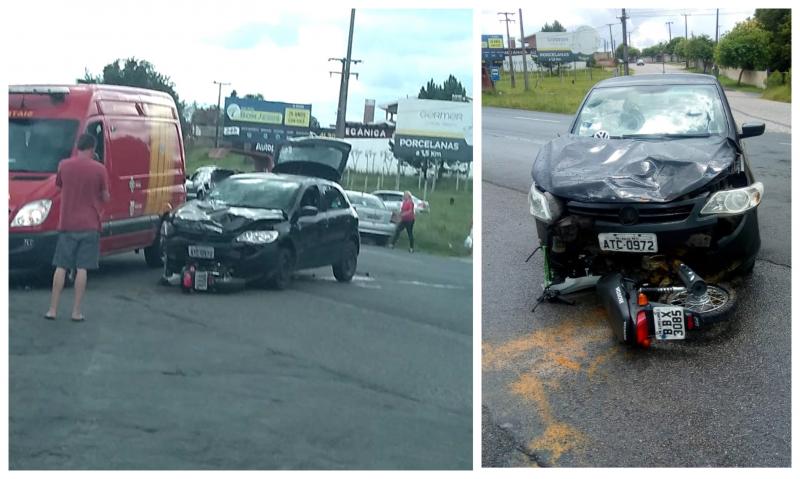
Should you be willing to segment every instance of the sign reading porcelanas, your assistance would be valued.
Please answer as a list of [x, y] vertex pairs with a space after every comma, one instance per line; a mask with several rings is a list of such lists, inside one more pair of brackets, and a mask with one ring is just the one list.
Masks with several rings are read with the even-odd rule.
[[433, 160], [468, 162], [472, 161], [472, 103], [468, 102], [413, 99], [403, 99], [398, 101], [398, 107], [394, 153], [399, 158], [427, 158]]

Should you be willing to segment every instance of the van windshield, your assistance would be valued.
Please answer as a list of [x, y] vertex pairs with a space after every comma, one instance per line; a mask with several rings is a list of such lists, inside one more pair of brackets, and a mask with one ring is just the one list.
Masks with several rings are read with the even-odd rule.
[[9, 119], [9, 171], [48, 172], [56, 172], [59, 161], [70, 156], [75, 143], [78, 126], [78, 120], [50, 119]]

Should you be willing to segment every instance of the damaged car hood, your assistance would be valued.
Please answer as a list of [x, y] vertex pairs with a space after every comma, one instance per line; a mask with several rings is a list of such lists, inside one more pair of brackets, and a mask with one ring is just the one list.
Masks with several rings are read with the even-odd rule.
[[202, 201], [198, 200], [187, 203], [175, 212], [173, 222], [175, 226], [192, 230], [210, 232], [221, 234], [238, 231], [253, 223], [262, 221], [273, 223], [286, 220], [286, 215], [282, 210], [241, 207], [227, 205], [223, 203], [212, 201]]
[[736, 148], [727, 138], [715, 136], [704, 138], [676, 139], [601, 139], [568, 135], [550, 141], [542, 147], [533, 165], [532, 176], [537, 186], [553, 195], [577, 201], [589, 201], [668, 202], [703, 187], [733, 164], [737, 154]]

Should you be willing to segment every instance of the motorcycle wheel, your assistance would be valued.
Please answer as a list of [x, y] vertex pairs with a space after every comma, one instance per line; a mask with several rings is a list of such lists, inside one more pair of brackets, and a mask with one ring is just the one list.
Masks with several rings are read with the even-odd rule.
[[726, 284], [709, 284], [707, 287], [707, 294], [700, 298], [693, 298], [689, 296], [687, 292], [671, 293], [662, 298], [663, 303], [686, 308], [700, 314], [701, 318], [708, 320], [719, 318], [731, 314], [735, 308], [736, 304], [736, 295], [735, 290]]

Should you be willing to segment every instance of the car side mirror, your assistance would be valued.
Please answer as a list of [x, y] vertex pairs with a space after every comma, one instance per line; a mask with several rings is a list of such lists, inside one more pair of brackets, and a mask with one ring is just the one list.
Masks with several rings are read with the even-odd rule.
[[738, 136], [741, 138], [745, 138], [758, 136], [762, 135], [765, 131], [765, 125], [762, 121], [758, 123], [746, 123], [742, 125], [742, 133]]
[[299, 217], [315, 216], [317, 215], [319, 211], [317, 207], [309, 205], [306, 205], [301, 208], [299, 212]]

